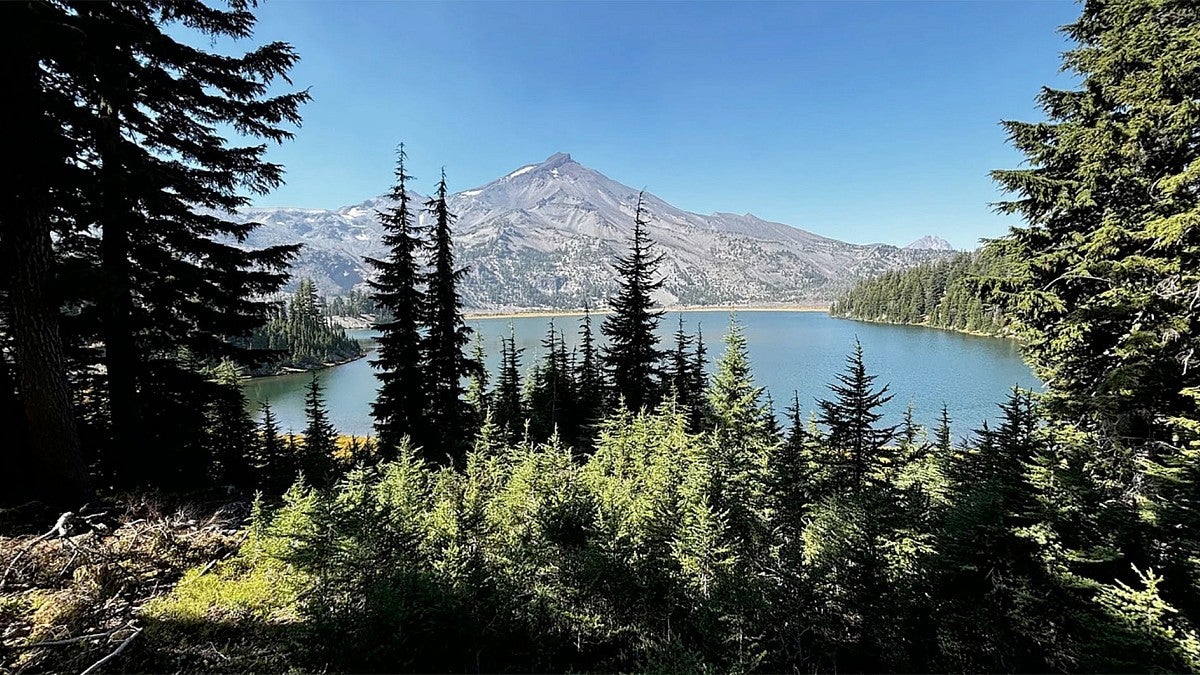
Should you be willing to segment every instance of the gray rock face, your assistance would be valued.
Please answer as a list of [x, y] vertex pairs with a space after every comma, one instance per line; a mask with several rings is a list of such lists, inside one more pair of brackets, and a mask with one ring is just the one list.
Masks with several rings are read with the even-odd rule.
[[[625, 250], [632, 231], [637, 192], [559, 153], [538, 164], [527, 165], [485, 185], [451, 195], [448, 206], [458, 216], [454, 226], [457, 262], [469, 268], [462, 290], [465, 304], [474, 310], [563, 309], [600, 305], [615, 288], [613, 262]], [[664, 256], [660, 271], [666, 279], [660, 300], [665, 305], [824, 303], [857, 278], [943, 256], [938, 249], [850, 244], [749, 215], [722, 213], [703, 215], [681, 210], [647, 192], [644, 202], [651, 236]], [[338, 209], [250, 208], [239, 215], [245, 220], [263, 223], [247, 240], [248, 247], [300, 242], [305, 245], [294, 268], [294, 278], [312, 277], [324, 293], [340, 293], [363, 283], [372, 273], [362, 258], [384, 256], [377, 210], [390, 206], [386, 198], [378, 198]], [[412, 193], [415, 204], [423, 204], [427, 197]]]
[[924, 236], [910, 243], [904, 247], [907, 250], [922, 250], [943, 251], [950, 252], [955, 251], [954, 247], [944, 239], [936, 236]]

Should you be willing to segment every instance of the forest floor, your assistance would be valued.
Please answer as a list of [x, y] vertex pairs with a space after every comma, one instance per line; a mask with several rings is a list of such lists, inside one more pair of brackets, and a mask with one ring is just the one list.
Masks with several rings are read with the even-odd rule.
[[[179, 639], [180, 632], [147, 618], [141, 611], [148, 601], [168, 593], [188, 569], [213, 565], [234, 555], [245, 534], [251, 506], [244, 502], [216, 502], [167, 505], [147, 498], [136, 498], [40, 519], [54, 524], [46, 532], [0, 536], [0, 672], [101, 672], [207, 670], [241, 670], [218, 640]], [[29, 518], [0, 511], [0, 531], [13, 531], [12, 521]]]

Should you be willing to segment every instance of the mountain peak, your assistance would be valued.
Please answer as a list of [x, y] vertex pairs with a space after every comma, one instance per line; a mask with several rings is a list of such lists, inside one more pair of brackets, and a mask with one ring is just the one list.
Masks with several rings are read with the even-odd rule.
[[909, 250], [925, 250], [948, 251], [955, 251], [954, 247], [947, 241], [937, 236], [928, 235], [920, 238], [903, 247]]
[[548, 168], [554, 168], [569, 163], [573, 162], [570, 154], [560, 152], [556, 152], [541, 163], [541, 166]]

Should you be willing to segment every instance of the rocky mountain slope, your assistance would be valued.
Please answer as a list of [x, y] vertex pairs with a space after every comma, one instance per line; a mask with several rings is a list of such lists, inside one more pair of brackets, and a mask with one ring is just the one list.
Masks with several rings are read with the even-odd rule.
[[[613, 260], [624, 251], [632, 229], [638, 190], [621, 184], [559, 152], [540, 163], [524, 166], [486, 185], [452, 195], [449, 206], [457, 216], [455, 230], [458, 261], [470, 269], [462, 289], [466, 306], [478, 310], [581, 307], [585, 301], [599, 306], [614, 288]], [[941, 250], [875, 245], [854, 245], [753, 216], [722, 213], [703, 215], [684, 211], [647, 192], [645, 199], [650, 234], [665, 256], [660, 270], [666, 280], [660, 300], [665, 305], [824, 303], [857, 278], [945, 255]], [[240, 217], [262, 223], [246, 242], [249, 247], [301, 241], [305, 246], [295, 267], [295, 277], [312, 276], [324, 293], [340, 293], [362, 283], [371, 272], [362, 258], [383, 255], [377, 210], [389, 206], [386, 199], [378, 198], [338, 209], [254, 208], [245, 210]], [[426, 197], [413, 193], [412, 198], [422, 204]]]
[[953, 246], [946, 240], [936, 236], [924, 236], [908, 244], [903, 248], [911, 250], [931, 250], [951, 252], [955, 250]]

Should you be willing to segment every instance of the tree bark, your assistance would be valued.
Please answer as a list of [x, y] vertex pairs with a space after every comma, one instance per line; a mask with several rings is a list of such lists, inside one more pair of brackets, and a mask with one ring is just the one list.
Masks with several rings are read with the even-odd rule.
[[0, 38], [0, 91], [7, 92], [0, 148], [6, 167], [4, 181], [7, 187], [0, 194], [0, 247], [3, 251], [11, 309], [11, 332], [15, 354], [16, 379], [27, 429], [27, 475], [10, 477], [30, 497], [58, 506], [75, 506], [90, 495], [74, 416], [54, 284], [54, 254], [49, 213], [50, 188], [56, 168], [65, 164], [59, 130], [44, 109], [35, 23], [31, 7], [25, 3], [0, 3], [0, 25], [5, 27]]

